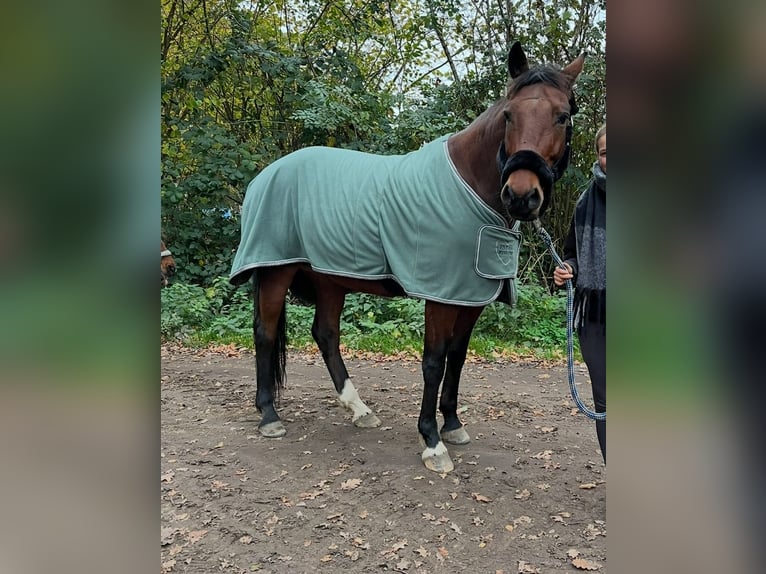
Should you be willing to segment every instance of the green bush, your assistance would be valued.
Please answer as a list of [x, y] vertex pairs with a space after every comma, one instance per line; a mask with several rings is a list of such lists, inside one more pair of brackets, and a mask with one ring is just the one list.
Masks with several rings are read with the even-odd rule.
[[[178, 282], [162, 291], [161, 332], [164, 340], [178, 340], [191, 345], [204, 345], [212, 343], [232, 343], [253, 348], [252, 329], [253, 303], [249, 287], [232, 288], [225, 277], [217, 277], [208, 288]], [[474, 330], [470, 348], [479, 355], [489, 357], [506, 352], [529, 354], [545, 357], [564, 357], [566, 342], [566, 295], [562, 291], [551, 296], [543, 286], [521, 285], [518, 290], [518, 304], [514, 307], [495, 302], [485, 309]], [[365, 294], [352, 294], [347, 297], [341, 318], [341, 341], [347, 348], [387, 353], [406, 351], [421, 352], [424, 332], [424, 301], [406, 298], [389, 299]], [[315, 344], [310, 333], [315, 310], [312, 306], [291, 303], [287, 307], [287, 333], [291, 346], [302, 347]]]

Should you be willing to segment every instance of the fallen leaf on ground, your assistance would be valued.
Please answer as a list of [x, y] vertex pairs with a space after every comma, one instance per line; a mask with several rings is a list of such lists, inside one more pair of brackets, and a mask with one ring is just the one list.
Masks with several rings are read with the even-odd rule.
[[576, 568], [582, 570], [594, 571], [600, 569], [602, 566], [591, 561], [587, 560], [583, 558], [576, 558], [572, 560], [572, 565]]
[[251, 544], [253, 539], [251, 538], [253, 537], [249, 536], [246, 535], [239, 538], [239, 542], [245, 544]]
[[448, 550], [444, 547], [439, 547], [438, 550], [439, 555], [443, 558], [446, 558], [449, 554]]
[[204, 537], [208, 531], [206, 530], [197, 530], [189, 532], [188, 537], [190, 543], [196, 543]]
[[352, 490], [358, 487], [362, 483], [361, 479], [353, 478], [348, 480], [341, 483], [341, 490], [348, 491]]
[[514, 530], [514, 526], [510, 524], [506, 524], [508, 525], [505, 525], [505, 530], [509, 532], [510, 532]]
[[321, 562], [328, 562], [332, 560], [333, 558], [333, 556], [328, 554], [323, 556], [320, 559]]
[[518, 561], [518, 572], [521, 574], [540, 574], [540, 570], [530, 564], [523, 561]]
[[594, 483], [586, 483], [579, 485], [580, 490], [581, 489], [592, 489], [597, 487], [598, 486]]
[[411, 563], [408, 560], [403, 558], [400, 562], [396, 564], [396, 568], [400, 570], [404, 570], [408, 569]]
[[450, 528], [453, 530], [458, 534], [462, 535], [463, 533], [459, 526], [453, 522], [450, 524]]
[[480, 494], [476, 492], [475, 491], [472, 495], [473, 499], [477, 501], [487, 503], [492, 502], [492, 499]]
[[174, 477], [174, 471], [170, 470], [161, 475], [161, 482], [171, 482]]
[[429, 553], [426, 549], [421, 546], [414, 551], [423, 557], [427, 557], [429, 554]]
[[569, 549], [567, 552], [567, 556], [570, 558], [577, 558], [580, 554], [580, 552], [578, 550], [574, 549]]
[[161, 545], [165, 545], [169, 544], [174, 541], [175, 536], [179, 529], [172, 527], [162, 527], [161, 530]]
[[366, 510], [364, 510], [358, 514], [359, 518], [364, 519], [368, 517], [369, 516], [369, 512]]
[[524, 489], [522, 491], [514, 496], [515, 499], [524, 499], [529, 498], [530, 494], [530, 490]]

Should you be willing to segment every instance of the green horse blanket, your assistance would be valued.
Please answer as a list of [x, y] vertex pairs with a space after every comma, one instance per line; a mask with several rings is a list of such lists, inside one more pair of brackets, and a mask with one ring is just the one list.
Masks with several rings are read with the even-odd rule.
[[511, 303], [515, 298], [515, 280], [521, 238], [517, 225], [510, 230], [502, 217], [483, 202], [459, 175], [449, 156], [446, 135], [406, 155], [383, 156], [338, 148], [310, 147], [291, 153], [268, 166], [249, 184], [241, 213], [241, 241], [233, 262], [230, 281], [240, 284], [254, 268], [300, 262], [308, 263], [318, 272], [369, 280], [394, 279], [409, 296], [441, 302], [472, 306], [486, 305], [499, 297], [507, 280]]

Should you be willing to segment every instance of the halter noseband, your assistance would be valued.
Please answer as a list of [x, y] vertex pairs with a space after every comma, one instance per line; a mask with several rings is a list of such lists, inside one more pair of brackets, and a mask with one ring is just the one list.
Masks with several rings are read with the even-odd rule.
[[579, 109], [575, 101], [574, 92], [569, 98], [570, 110], [570, 117], [566, 127], [565, 148], [561, 157], [551, 168], [541, 155], [531, 150], [520, 150], [509, 157], [503, 140], [500, 145], [497, 155], [497, 163], [502, 182], [506, 181], [512, 172], [522, 169], [531, 171], [537, 175], [543, 188], [544, 194], [543, 204], [540, 211], [544, 211], [549, 201], [554, 183], [560, 179], [568, 167], [571, 153], [571, 141], [573, 130], [571, 116], [575, 115]]
[[161, 251], [161, 258], [168, 256], [171, 256], [172, 254], [170, 250], [166, 249], [166, 250]]

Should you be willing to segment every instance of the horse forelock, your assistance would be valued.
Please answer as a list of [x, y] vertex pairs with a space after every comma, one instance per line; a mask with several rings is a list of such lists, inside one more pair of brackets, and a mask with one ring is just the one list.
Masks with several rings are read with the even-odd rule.
[[508, 89], [507, 99], [510, 99], [517, 95], [521, 89], [532, 85], [541, 84], [551, 86], [566, 93], [570, 93], [570, 79], [560, 70], [551, 66], [540, 66], [526, 71], [513, 80]]

